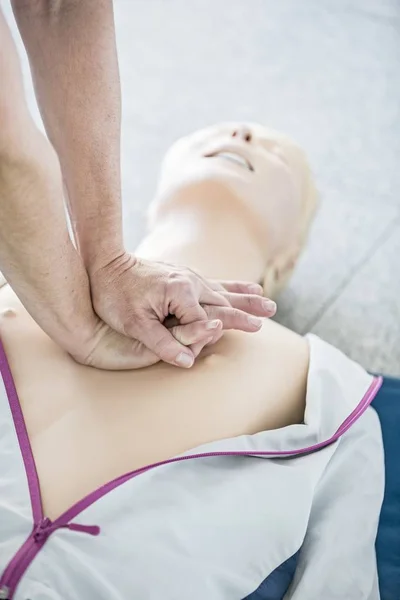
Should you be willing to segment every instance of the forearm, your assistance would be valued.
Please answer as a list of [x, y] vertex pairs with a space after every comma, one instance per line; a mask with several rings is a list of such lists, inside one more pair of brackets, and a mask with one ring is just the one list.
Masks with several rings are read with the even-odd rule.
[[59, 157], [67, 194], [69, 210], [78, 247], [87, 268], [91, 267], [96, 260], [106, 261], [123, 247], [120, 175], [120, 133], [121, 105], [119, 74], [116, 50], [112, 0], [37, 0], [31, 3], [24, 0], [13, 0], [13, 6], [15, 15], [29, 58], [39, 105], [48, 135]]
[[35, 156], [8, 151], [7, 155], [2, 154], [0, 160], [0, 267], [8, 281], [28, 311], [46, 333], [71, 353], [89, 337], [95, 322], [90, 295], [87, 275], [80, 257], [73, 245], [68, 234], [62, 202], [61, 176], [56, 157], [45, 139], [37, 139], [34, 145], [36, 151]]
[[62, 181], [58, 161], [53, 149], [36, 127], [29, 113], [24, 97], [21, 72], [15, 45], [3, 16], [0, 10], [0, 73], [3, 85], [0, 92], [0, 269], [30, 313], [47, 333], [67, 349], [85, 341], [86, 331], [92, 331], [95, 319], [92, 307], [86, 272], [68, 234], [62, 199]]

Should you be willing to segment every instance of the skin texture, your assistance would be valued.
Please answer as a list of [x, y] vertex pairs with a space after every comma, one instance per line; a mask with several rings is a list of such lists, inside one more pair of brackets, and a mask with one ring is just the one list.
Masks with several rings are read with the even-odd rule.
[[[23, 92], [22, 79], [15, 46], [3, 17], [0, 12], [0, 74], [3, 85], [0, 89], [0, 265], [6, 277], [29, 312], [43, 329], [79, 362], [105, 369], [139, 368], [163, 360], [182, 367], [190, 367], [202, 347], [218, 339], [220, 327], [257, 331], [261, 325], [259, 318], [250, 322], [241, 310], [257, 316], [272, 316], [275, 305], [266, 305], [259, 299], [256, 312], [252, 311], [254, 300], [245, 297], [252, 293], [249, 287], [242, 286], [246, 296], [232, 298], [241, 306], [232, 305], [221, 287], [184, 268], [141, 261], [125, 251], [123, 244], [120, 176], [120, 86], [111, 0], [13, 0], [13, 9], [29, 58], [39, 105], [52, 147], [37, 129], [29, 114]], [[221, 322], [211, 340], [207, 326], [207, 307], [217, 307], [221, 308], [216, 317]], [[63, 181], [75, 235], [76, 249], [69, 238], [63, 207]], [[162, 321], [171, 313], [178, 317], [179, 331], [167, 328]]]
[[[165, 459], [210, 441], [286, 426], [303, 420], [309, 356], [308, 345], [305, 339], [269, 320], [254, 334], [230, 330], [215, 344], [204, 349], [192, 369], [183, 370], [161, 362], [145, 369], [115, 373], [89, 368], [76, 363], [39, 328], [21, 305], [8, 285], [0, 289], [0, 334], [6, 350], [22, 406], [37, 466], [46, 514], [53, 519], [83, 496], [107, 481], [124, 473], [156, 461]], [[177, 262], [186, 261], [202, 273], [258, 281], [267, 264], [274, 264], [273, 254], [268, 255], [268, 240], [255, 238], [253, 221], [258, 185], [254, 179], [242, 187], [247, 171], [219, 157], [212, 164], [218, 179], [205, 170], [200, 182], [182, 160], [182, 171], [168, 173], [168, 160], [164, 167], [164, 181], [152, 207], [149, 233], [137, 251], [143, 259], [168, 260], [171, 252]], [[293, 236], [308, 229], [309, 199], [297, 191], [293, 198], [281, 198], [290, 206], [300, 206], [295, 227], [285, 241], [290, 246]], [[266, 177], [263, 186], [263, 205], [275, 205], [277, 178]], [[260, 175], [271, 166], [272, 157], [264, 156], [256, 145], [254, 153], [259, 159]], [[305, 181], [309, 178], [308, 167], [298, 165]], [[293, 176], [292, 168], [282, 171], [282, 180]], [[220, 236], [214, 226], [217, 221], [224, 235]], [[200, 193], [205, 185], [210, 196]]]
[[69, 209], [76, 239], [85, 264], [94, 263], [100, 255], [105, 262], [122, 248], [122, 221], [120, 167], [121, 94], [114, 25], [112, 0], [86, 0], [82, 2], [74, 0], [12, 0], [13, 11], [28, 55], [38, 102], [48, 136], [59, 157], [67, 193]]
[[78, 344], [84, 349], [98, 323], [89, 299], [89, 280], [80, 258], [69, 238], [63, 209], [61, 175], [57, 158], [52, 148], [33, 124], [24, 99], [19, 61], [10, 32], [0, 10], [0, 74], [2, 82], [0, 90], [0, 264], [5, 276], [29, 311], [45, 331], [55, 339], [62, 340], [67, 351], [73, 351]]

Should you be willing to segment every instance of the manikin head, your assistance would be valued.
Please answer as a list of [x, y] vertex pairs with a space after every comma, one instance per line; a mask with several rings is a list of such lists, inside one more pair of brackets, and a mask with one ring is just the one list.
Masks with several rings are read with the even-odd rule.
[[281, 235], [290, 228], [294, 234], [305, 214], [313, 213], [316, 205], [316, 195], [306, 158], [302, 150], [287, 136], [258, 124], [223, 123], [200, 130], [178, 140], [168, 151], [163, 162], [157, 197], [154, 207], [156, 211], [172, 196], [186, 187], [212, 182], [225, 186], [247, 207], [251, 207], [260, 217], [270, 222], [274, 230]]
[[[192, 202], [202, 203], [202, 210], [218, 213], [219, 198], [224, 198], [223, 210], [237, 213], [240, 219], [247, 222], [252, 229], [252, 236], [258, 239], [261, 251], [265, 255], [268, 278], [279, 279], [279, 289], [291, 270], [304, 244], [317, 204], [316, 194], [307, 161], [303, 152], [291, 139], [284, 135], [258, 124], [248, 123], [223, 123], [200, 130], [178, 140], [168, 151], [163, 162], [159, 184], [156, 197], [150, 209], [150, 228], [155, 227], [174, 207]], [[288, 272], [276, 275], [272, 270]], [[223, 219], [222, 213], [215, 218]]]

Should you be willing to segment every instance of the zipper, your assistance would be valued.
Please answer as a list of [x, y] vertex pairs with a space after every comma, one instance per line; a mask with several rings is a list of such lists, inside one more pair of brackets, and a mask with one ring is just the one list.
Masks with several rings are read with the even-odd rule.
[[75, 523], [54, 524], [50, 519], [45, 517], [34, 527], [31, 533], [14, 557], [10, 562], [1, 577], [0, 600], [11, 600], [18, 584], [23, 575], [31, 563], [53, 532], [61, 528], [65, 528], [95, 536], [99, 535], [101, 529], [97, 526], [83, 525]]
[[154, 463], [127, 473], [105, 484], [76, 503], [54, 521], [44, 517], [38, 475], [21, 407], [13, 379], [4, 349], [0, 339], [0, 369], [6, 390], [26, 473], [30, 495], [34, 525], [32, 532], [11, 560], [0, 578], [0, 600], [12, 600], [16, 588], [27, 569], [53, 532], [61, 528], [65, 528], [95, 536], [100, 534], [100, 527], [83, 525], [71, 522], [74, 518], [99, 499], [127, 481], [159, 466], [196, 459], [220, 456], [267, 456], [271, 458], [285, 456], [297, 456], [310, 453], [323, 448], [337, 441], [353, 424], [363, 413], [372, 401], [381, 387], [383, 378], [379, 377], [374, 379], [364, 396], [356, 407], [329, 439], [302, 449], [283, 451], [231, 451], [207, 452], [176, 457]]
[[57, 519], [57, 523], [44, 516], [41, 496], [39, 479], [21, 406], [4, 348], [0, 338], [0, 371], [6, 391], [17, 437], [25, 469], [30, 496], [33, 520], [34, 524], [31, 533], [9, 563], [0, 578], [0, 600], [12, 600], [17, 586], [28, 567], [44, 545], [51, 534], [58, 529], [63, 528], [96, 536], [100, 534], [100, 529], [97, 525], [92, 526], [77, 524], [61, 517]]
[[34, 523], [39, 523], [44, 518], [40, 491], [39, 480], [33, 455], [22, 411], [20, 403], [14, 382], [1, 339], [0, 340], [0, 372], [2, 376], [7, 395], [15, 429], [25, 469], [31, 501], [32, 513]]

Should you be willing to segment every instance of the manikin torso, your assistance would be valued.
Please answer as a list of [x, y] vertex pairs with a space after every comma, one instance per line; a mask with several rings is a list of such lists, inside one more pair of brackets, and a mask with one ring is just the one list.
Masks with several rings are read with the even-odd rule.
[[54, 518], [73, 503], [102, 484], [128, 471], [175, 455], [209, 441], [274, 428], [302, 420], [308, 361], [308, 346], [304, 339], [272, 322], [267, 322], [258, 334], [227, 332], [218, 344], [207, 349], [191, 370], [185, 370], [161, 363], [138, 371], [116, 372], [101, 371], [78, 365], [43, 333], [23, 308], [9, 287], [4, 287], [0, 292], [0, 335], [6, 350], [24, 414], [37, 466], [46, 513], [50, 518]]
[[[306, 340], [268, 320], [257, 334], [228, 331], [216, 346], [207, 347], [192, 369], [185, 370], [162, 364], [131, 372], [106, 372], [78, 365], [46, 336], [33, 321], [7, 284], [0, 288], [0, 333], [15, 381], [37, 465], [46, 515], [53, 518], [95, 488], [124, 473], [156, 461], [166, 459], [209, 441], [280, 427], [302, 421], [308, 364], [308, 345]], [[252, 149], [251, 158], [257, 171], [255, 183], [244, 179], [247, 175], [240, 166], [228, 165], [222, 157], [208, 157], [204, 164], [232, 182], [226, 187], [207, 173], [200, 182], [198, 175], [183, 184], [171, 185], [177, 178], [167, 160], [149, 234], [137, 251], [138, 256], [186, 264], [211, 277], [265, 281], [267, 274], [283, 261], [294, 260], [293, 252], [298, 253], [314, 208], [301, 205], [301, 181], [285, 163], [272, 178], [268, 175], [272, 169], [269, 156], [259, 156], [266, 148]], [[251, 202], [256, 201], [262, 189], [266, 203], [274, 201], [274, 189], [281, 197], [284, 189], [292, 190], [294, 215], [288, 210], [288, 229], [278, 244], [262, 235], [264, 225], [260, 213], [251, 209]], [[189, 150], [196, 148], [197, 137]], [[279, 214], [279, 228], [283, 221]]]

